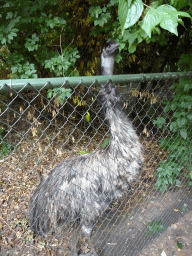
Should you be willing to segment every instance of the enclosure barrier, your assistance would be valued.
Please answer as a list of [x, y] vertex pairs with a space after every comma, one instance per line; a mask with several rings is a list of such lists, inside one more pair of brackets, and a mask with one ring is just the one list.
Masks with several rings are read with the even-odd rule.
[[[153, 245], [161, 239], [171, 225], [181, 221], [183, 217], [191, 213], [192, 207], [191, 193], [192, 177], [192, 95], [192, 72], [169, 73], [155, 74], [121, 75], [89, 77], [45, 78], [41, 79], [12, 79], [0, 81], [0, 185], [1, 189], [0, 200], [0, 255], [71, 255], [72, 239], [75, 229], [78, 229], [78, 253], [89, 253], [90, 249], [87, 242], [78, 227], [74, 225], [75, 220], [70, 218], [55, 231], [45, 236], [36, 236], [30, 228], [28, 215], [29, 201], [38, 185], [58, 163], [66, 159], [83, 155], [101, 149], [105, 152], [110, 142], [110, 133], [109, 126], [103, 115], [102, 108], [98, 102], [97, 97], [101, 90], [101, 86], [111, 79], [117, 86], [120, 93], [121, 110], [132, 123], [142, 145], [144, 161], [141, 173], [131, 185], [127, 187], [123, 197], [111, 203], [109, 209], [100, 216], [94, 226], [93, 234], [91, 238], [98, 255], [141, 255], [153, 255]], [[183, 248], [188, 248], [183, 237], [181, 243]]]
[[62, 85], [60, 84], [66, 83], [70, 84], [71, 87], [75, 87], [77, 84], [82, 83], [87, 86], [93, 83], [93, 81], [96, 81], [101, 84], [104, 83], [110, 79], [112, 79], [114, 83], [124, 83], [122, 84], [133, 82], [139, 82], [143, 79], [149, 80], [156, 79], [156, 80], [174, 78], [179, 78], [185, 76], [191, 76], [191, 72], [173, 72], [171, 73], [164, 73], [142, 74], [137, 74], [121, 75], [117, 75], [109, 76], [111, 75], [99, 76], [91, 76], [75, 77], [71, 77], [49, 78], [27, 79], [14, 79], [0, 80], [0, 90], [6, 91], [10, 89], [10, 88], [16, 90], [26, 89], [24, 90], [32, 89], [31, 84], [34, 88], [38, 89], [47, 88], [45, 89], [52, 88], [58, 88]]

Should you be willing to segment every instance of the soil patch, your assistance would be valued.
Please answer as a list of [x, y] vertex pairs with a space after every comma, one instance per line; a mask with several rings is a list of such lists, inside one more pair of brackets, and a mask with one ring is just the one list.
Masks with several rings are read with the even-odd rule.
[[150, 194], [135, 208], [129, 211], [128, 215], [122, 215], [121, 218], [113, 216], [110, 220], [104, 222], [97, 233], [94, 234], [95, 247], [100, 251], [100, 255], [104, 256], [108, 255], [115, 256], [142, 256], [146, 255], [179, 256], [192, 256], [192, 202], [191, 193], [185, 190], [166, 192], [165, 194], [161, 194], [155, 191], [150, 191]]

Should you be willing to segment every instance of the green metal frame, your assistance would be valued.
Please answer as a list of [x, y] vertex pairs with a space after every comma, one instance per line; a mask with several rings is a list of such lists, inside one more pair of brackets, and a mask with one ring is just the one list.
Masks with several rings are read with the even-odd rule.
[[104, 83], [110, 79], [115, 83], [124, 83], [124, 84], [128, 82], [139, 82], [143, 79], [151, 80], [155, 79], [159, 80], [161, 79], [180, 78], [186, 76], [192, 76], [192, 71], [188, 72], [174, 72], [162, 73], [140, 74], [117, 75], [109, 76], [110, 75], [102, 76], [89, 76], [71, 77], [49, 78], [26, 79], [14, 79], [0, 80], [0, 90], [3, 91], [8, 91], [12, 89], [16, 91], [23, 90], [31, 90], [36, 89], [36, 90], [48, 88], [57, 88], [61, 86], [63, 83], [63, 85], [68, 84], [73, 87], [80, 83], [84, 84], [85, 85], [89, 85], [96, 81], [101, 84]]

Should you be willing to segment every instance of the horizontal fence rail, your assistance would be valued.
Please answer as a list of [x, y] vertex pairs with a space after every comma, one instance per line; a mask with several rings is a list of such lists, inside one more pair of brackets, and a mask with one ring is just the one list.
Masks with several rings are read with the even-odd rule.
[[[93, 255], [93, 247], [99, 256], [120, 256], [127, 255], [136, 256], [153, 255], [157, 252], [169, 254], [178, 250], [178, 242], [183, 254], [190, 255], [192, 202], [192, 72], [164, 73], [83, 77], [74, 77], [0, 80], [0, 255], [26, 255], [31, 256], [64, 255], [69, 256], [75, 251], [80, 255]], [[91, 237], [84, 236], [92, 231]], [[171, 250], [166, 244], [170, 241]], [[75, 240], [78, 241], [75, 249]]]
[[111, 76], [107, 75], [103, 76], [94, 76], [72, 77], [50, 78], [27, 79], [16, 79], [0, 80], [0, 90], [6, 91], [11, 89], [16, 90], [16, 91], [25, 89], [26, 90], [40, 89], [45, 88], [43, 89], [53, 88], [51, 87], [57, 88], [61, 86], [61, 84], [70, 84], [71, 87], [73, 87], [80, 83], [84, 84], [85, 85], [89, 85], [93, 83], [93, 81], [97, 81], [100, 84], [104, 83], [110, 79], [115, 83], [124, 83], [124, 84], [128, 82], [139, 82], [144, 79], [148, 80], [149, 81], [155, 79], [157, 80], [164, 79], [174, 78], [172, 79], [179, 78], [185, 76], [189, 77], [192, 76], [192, 72], [169, 72], [167, 73], [163, 73], [143, 74], [139, 74], [119, 75], [115, 75]]

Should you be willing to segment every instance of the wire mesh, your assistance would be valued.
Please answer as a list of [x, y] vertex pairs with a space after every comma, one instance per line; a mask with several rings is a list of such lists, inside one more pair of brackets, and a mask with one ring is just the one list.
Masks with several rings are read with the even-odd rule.
[[[89, 85], [80, 82], [75, 86], [71, 87], [69, 83], [63, 83], [59, 88], [35, 88], [30, 81], [26, 88], [4, 90], [0, 91], [0, 136], [1, 144], [0, 148], [1, 202], [0, 233], [1, 255], [71, 255], [73, 233], [78, 229], [78, 252], [88, 254], [91, 250], [79, 227], [75, 225], [76, 220], [69, 220], [56, 230], [45, 236], [36, 236], [30, 228], [28, 217], [29, 200], [33, 195], [34, 190], [37, 186], [57, 164], [67, 159], [92, 152], [100, 148], [106, 151], [110, 138], [110, 128], [106, 121], [97, 99], [101, 86], [94, 78]], [[161, 129], [153, 122], [159, 117], [166, 114], [166, 118], [169, 122], [177, 109], [173, 109], [171, 113], [164, 110], [163, 100], [171, 101], [176, 91], [171, 89], [172, 84], [178, 83], [179, 78], [171, 78], [151, 80], [145, 78], [138, 82], [129, 82], [119, 85], [117, 84], [122, 105], [122, 110], [133, 125], [138, 135], [143, 148], [144, 162], [141, 175], [136, 180], [132, 186], [125, 191], [124, 196], [112, 202], [106, 212], [97, 218], [94, 226], [91, 238], [98, 255], [145, 255], [145, 247], [151, 244], [165, 230], [180, 219], [185, 213], [192, 209], [191, 196], [191, 191], [188, 185], [189, 177], [184, 174], [179, 175], [179, 182], [174, 186], [170, 185], [164, 194], [160, 193], [156, 188], [156, 171], [161, 161], [166, 161], [170, 152], [160, 147], [161, 139], [174, 136], [169, 129]], [[187, 114], [191, 115], [191, 107], [189, 106]], [[191, 145], [187, 145], [189, 152], [191, 152]]]

